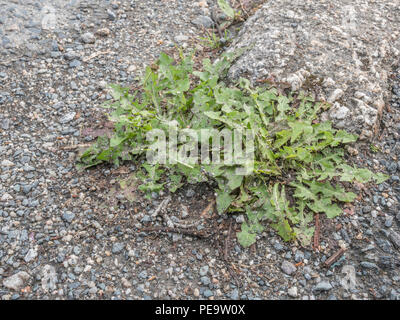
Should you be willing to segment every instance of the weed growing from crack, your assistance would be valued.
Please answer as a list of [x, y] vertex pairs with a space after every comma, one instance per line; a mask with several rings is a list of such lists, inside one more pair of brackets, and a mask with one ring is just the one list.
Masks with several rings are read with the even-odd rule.
[[[331, 122], [318, 122], [318, 113], [328, 108], [328, 104], [316, 102], [310, 97], [300, 92], [286, 95], [271, 87], [253, 87], [247, 79], [241, 78], [237, 83], [229, 85], [224, 81], [228, 68], [237, 55], [233, 54], [224, 54], [213, 63], [208, 59], [203, 60], [202, 71], [193, 70], [192, 56], [181, 53], [179, 62], [162, 52], [154, 67], [147, 67], [142, 82], [141, 90], [132, 95], [127, 88], [111, 85], [113, 100], [106, 106], [113, 110], [110, 117], [115, 124], [114, 132], [111, 137], [103, 136], [80, 156], [79, 167], [86, 168], [106, 161], [119, 165], [123, 160], [136, 161], [142, 169], [137, 171], [137, 179], [142, 182], [139, 189], [148, 194], [167, 188], [173, 193], [186, 183], [216, 182], [216, 205], [219, 213], [246, 213], [247, 219], [237, 236], [240, 243], [246, 247], [254, 243], [258, 234], [265, 229], [265, 220], [286, 241], [298, 239], [304, 247], [310, 244], [314, 229], [311, 225], [314, 213], [325, 213], [328, 218], [333, 218], [343, 213], [339, 203], [352, 202], [357, 195], [344, 189], [343, 182], [371, 182], [380, 183], [387, 179], [387, 175], [348, 165], [344, 159], [344, 145], [355, 142], [358, 137], [343, 130], [333, 129]], [[153, 129], [167, 130], [172, 124], [180, 131], [185, 129], [234, 130], [251, 131], [254, 138], [254, 161], [241, 164], [247, 171], [247, 175], [236, 175], [237, 164], [216, 163], [187, 165], [183, 163], [150, 164], [146, 160], [146, 153], [151, 146], [145, 135]], [[220, 148], [217, 152], [223, 156], [224, 149]]]

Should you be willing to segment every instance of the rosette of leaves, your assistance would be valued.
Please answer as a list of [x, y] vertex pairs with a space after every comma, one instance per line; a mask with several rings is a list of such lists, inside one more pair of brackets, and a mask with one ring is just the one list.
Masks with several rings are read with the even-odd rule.
[[[143, 183], [139, 189], [145, 192], [155, 192], [167, 187], [173, 193], [186, 183], [196, 183], [206, 181], [216, 181], [216, 205], [219, 213], [244, 213], [247, 218], [237, 236], [240, 243], [246, 247], [254, 243], [259, 233], [269, 224], [285, 241], [298, 240], [304, 246], [309, 246], [314, 230], [312, 224], [314, 213], [325, 213], [329, 219], [342, 214], [341, 204], [354, 201], [356, 195], [344, 187], [344, 183], [358, 182], [365, 183], [369, 182], [380, 183], [387, 179], [386, 175], [372, 172], [365, 168], [359, 168], [346, 163], [344, 145], [357, 141], [357, 136], [334, 128], [331, 123], [318, 121], [318, 113], [328, 108], [327, 104], [315, 101], [303, 93], [282, 94], [275, 88], [266, 86], [252, 87], [247, 79], [242, 78], [235, 84], [228, 85], [224, 80], [230, 64], [240, 53], [225, 54], [213, 63], [205, 58], [201, 70], [193, 70], [192, 56], [181, 53], [178, 62], [163, 52], [153, 68], [147, 67], [142, 82], [141, 90], [132, 95], [128, 89], [115, 85], [111, 85], [113, 100], [106, 107], [113, 109], [110, 118], [115, 124], [113, 137], [101, 137], [80, 156], [79, 167], [86, 168], [104, 162], [112, 162], [117, 165], [126, 160], [136, 161], [143, 169], [136, 174]], [[238, 165], [168, 163], [164, 165], [152, 165], [146, 162], [145, 155], [150, 143], [146, 140], [146, 133], [154, 129], [167, 129], [172, 125], [181, 131], [185, 128], [219, 130], [249, 130], [254, 138], [254, 162], [244, 163], [240, 166], [247, 171], [248, 175], [237, 175]]]

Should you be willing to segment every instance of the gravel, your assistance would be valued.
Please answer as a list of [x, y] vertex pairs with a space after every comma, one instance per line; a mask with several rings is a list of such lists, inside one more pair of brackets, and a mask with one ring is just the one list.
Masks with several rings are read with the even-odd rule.
[[[145, 66], [153, 61], [161, 50], [172, 51], [176, 42], [189, 47], [201, 46], [194, 40], [204, 36], [204, 24], [194, 24], [194, 20], [209, 21], [210, 11], [215, 9], [215, 1], [208, 1], [208, 7], [201, 7], [197, 1], [148, 1], [120, 0], [118, 6], [106, 0], [70, 1], [0, 1], [0, 77], [0, 299], [309, 299], [398, 299], [400, 292], [399, 231], [400, 219], [399, 207], [400, 195], [399, 177], [400, 131], [400, 69], [394, 69], [390, 114], [384, 112], [382, 123], [386, 126], [380, 141], [375, 142], [383, 153], [370, 153], [370, 144], [354, 146], [360, 151], [351, 161], [390, 174], [392, 179], [378, 186], [368, 185], [368, 193], [355, 190], [362, 197], [354, 203], [354, 212], [329, 221], [321, 215], [321, 245], [318, 251], [283, 242], [277, 234], [268, 228], [259, 237], [256, 248], [244, 248], [238, 245], [234, 232], [230, 235], [229, 264], [224, 259], [224, 245], [229, 224], [237, 231], [244, 216], [237, 220], [225, 215], [216, 220], [200, 218], [203, 211], [215, 197], [212, 187], [201, 184], [187, 187], [173, 195], [168, 207], [168, 214], [189, 223], [195, 223], [198, 230], [209, 231], [222, 230], [214, 239], [200, 239], [190, 236], [167, 233], [143, 232], [143, 226], [164, 226], [161, 217], [152, 218], [152, 214], [166, 195], [160, 195], [149, 200], [131, 188], [121, 190], [120, 182], [137, 169], [130, 163], [117, 168], [112, 165], [102, 165], [90, 170], [77, 171], [75, 161], [80, 146], [90, 143], [108, 127], [101, 105], [110, 98], [107, 83], [135, 86]], [[323, 263], [342, 246], [346, 246], [346, 253], [327, 269]], [[54, 8], [55, 21], [41, 11], [46, 5]]]

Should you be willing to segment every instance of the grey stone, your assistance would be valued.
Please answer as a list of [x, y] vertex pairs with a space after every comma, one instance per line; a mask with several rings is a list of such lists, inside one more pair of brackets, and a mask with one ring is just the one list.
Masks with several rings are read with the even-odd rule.
[[57, 58], [61, 56], [61, 53], [59, 52], [51, 52], [50, 54], [52, 58]]
[[148, 215], [144, 215], [142, 219], [140, 221], [143, 223], [150, 223], [152, 220], [150, 216]]
[[26, 164], [25, 164], [23, 168], [24, 171], [27, 172], [31, 172], [36, 170], [33, 166]]
[[281, 266], [281, 270], [286, 274], [289, 275], [293, 274], [297, 270], [296, 266], [292, 263], [288, 261], [284, 260]]
[[78, 53], [74, 51], [68, 51], [63, 55], [64, 59], [68, 61], [79, 60], [79, 58], [80, 58]]
[[81, 62], [79, 60], [75, 59], [69, 64], [70, 69], [71, 68], [75, 68], [80, 66], [81, 64]]
[[212, 291], [208, 289], [207, 289], [203, 292], [203, 296], [207, 298], [208, 298], [214, 295]]
[[395, 182], [399, 182], [400, 181], [400, 177], [396, 175], [392, 175], [391, 178], [392, 181]]
[[96, 31], [96, 35], [103, 37], [109, 36], [111, 32], [110, 31], [108, 28], [102, 28]]
[[181, 240], [182, 240], [183, 237], [182, 234], [173, 233], [172, 236], [172, 240], [173, 242], [177, 242]]
[[81, 248], [78, 246], [74, 246], [73, 251], [75, 255], [79, 255], [81, 252]]
[[245, 222], [245, 218], [244, 215], [240, 215], [236, 217], [236, 220], [235, 218], [236, 223], [241, 224]]
[[298, 295], [298, 291], [297, 287], [292, 287], [288, 289], [288, 295], [291, 297], [296, 298]]
[[93, 33], [89, 32], [84, 33], [81, 37], [82, 41], [87, 44], [91, 44], [95, 43], [96, 39]]
[[295, 262], [298, 262], [296, 263], [303, 261], [304, 259], [304, 255], [302, 251], [298, 250], [295, 253]]
[[199, 272], [200, 276], [204, 276], [207, 275], [208, 271], [209, 271], [209, 267], [206, 265], [207, 266], [203, 266], [201, 267]]
[[192, 188], [189, 188], [186, 192], [186, 197], [190, 198], [194, 196], [195, 192]]
[[340, 279], [340, 283], [345, 290], [354, 290], [356, 286], [356, 271], [354, 267], [355, 266], [349, 265], [344, 265], [341, 272], [345, 276]]
[[33, 248], [29, 249], [27, 253], [24, 258], [24, 261], [28, 263], [35, 259], [36, 258], [38, 254], [36, 249], [31, 249]]
[[117, 242], [113, 244], [112, 249], [112, 253], [117, 254], [115, 253], [119, 253], [124, 249], [125, 245], [123, 243]]
[[1, 128], [4, 130], [8, 130], [10, 127], [10, 120], [8, 119], [3, 119], [1, 123]]
[[389, 235], [389, 238], [392, 243], [399, 249], [400, 249], [400, 234], [394, 231], [391, 231]]
[[275, 242], [273, 246], [275, 250], [279, 252], [280, 251], [284, 250], [284, 249], [283, 245], [278, 242]]
[[75, 214], [74, 213], [70, 211], [67, 211], [63, 213], [62, 218], [65, 221], [69, 223], [71, 223], [75, 217]]
[[377, 244], [383, 251], [387, 253], [391, 253], [393, 251], [391, 243], [388, 240], [380, 238], [376, 238], [375, 240]]
[[368, 206], [364, 206], [362, 210], [364, 214], [371, 212], [372, 209], [371, 206], [370, 206], [366, 205]]
[[59, 122], [63, 124], [67, 123], [73, 120], [76, 114], [76, 112], [69, 112], [67, 113], [60, 118]]
[[394, 265], [393, 260], [391, 256], [385, 256], [381, 255], [383, 256], [379, 256], [378, 261], [379, 266], [384, 269], [393, 269], [394, 267]]
[[379, 269], [377, 265], [373, 263], [366, 261], [364, 261], [360, 263], [361, 267], [365, 269]]
[[111, 21], [117, 20], [116, 19], [116, 15], [113, 11], [109, 10], [107, 10], [108, 19]]
[[188, 211], [186, 207], [183, 207], [181, 214], [182, 219], [184, 219], [188, 217], [189, 215]]
[[204, 285], [209, 285], [211, 282], [212, 281], [208, 278], [210, 277], [204, 276], [203, 275], [200, 279], [201, 283]]
[[70, 84], [72, 89], [74, 90], [78, 90], [79, 89], [75, 81], [71, 81], [71, 83]]
[[93, 287], [89, 289], [88, 292], [88, 293], [92, 294], [96, 294], [98, 290], [96, 287]]
[[193, 20], [192, 19], [192, 23], [198, 26], [206, 28], [210, 28], [212, 27], [214, 23], [212, 19], [210, 17], [201, 15], [202, 16], [199, 16]]
[[55, 109], [59, 109], [63, 107], [64, 105], [64, 103], [62, 102], [59, 102], [55, 103], [52, 107]]
[[239, 300], [239, 293], [238, 289], [235, 288], [235, 289], [230, 292], [229, 297], [230, 299], [235, 300]]
[[285, 259], [286, 259], [290, 260], [292, 257], [292, 256], [291, 252], [286, 252], [285, 257], [284, 255]]
[[26, 185], [22, 187], [22, 189], [23, 193], [28, 194], [32, 189], [32, 185]]
[[52, 291], [56, 289], [56, 284], [58, 280], [56, 269], [52, 266], [48, 264], [47, 264], [45, 265], [44, 265], [41, 271], [41, 283], [42, 289], [46, 292]]
[[179, 35], [174, 38], [176, 42], [184, 42], [189, 40], [189, 37], [185, 35]]
[[387, 218], [386, 216], [385, 223], [385, 227], [390, 228], [392, 226], [393, 222], [393, 218], [392, 216], [388, 216]]
[[20, 236], [20, 241], [22, 241], [23, 242], [28, 240], [28, 231], [25, 229], [21, 231]]
[[0, 165], [3, 167], [11, 167], [15, 165], [14, 163], [6, 159], [4, 159], [1, 163]]
[[28, 273], [24, 271], [20, 271], [13, 275], [4, 279], [3, 282], [3, 286], [5, 286], [7, 288], [17, 291], [21, 289], [26, 283], [26, 282], [30, 277]]
[[339, 89], [335, 89], [337, 90], [334, 90], [328, 98], [327, 100], [329, 103], [333, 103], [342, 97], [344, 93], [343, 90]]
[[350, 111], [347, 107], [339, 105], [336, 105], [330, 112], [330, 116], [332, 119], [341, 120], [342, 120], [349, 116]]
[[393, 174], [394, 173], [396, 172], [397, 168], [397, 163], [395, 162], [391, 162], [389, 166], [387, 168], [389, 172]]

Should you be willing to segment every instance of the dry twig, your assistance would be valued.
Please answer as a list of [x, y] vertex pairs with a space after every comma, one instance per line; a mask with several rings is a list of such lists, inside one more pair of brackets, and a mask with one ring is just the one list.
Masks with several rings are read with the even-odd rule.
[[60, 147], [61, 150], [74, 150], [78, 148], [84, 148], [89, 147], [92, 145], [90, 144], [79, 144], [77, 145], [72, 145], [68, 146]]
[[325, 265], [326, 267], [330, 267], [336, 260], [343, 255], [346, 250], [347, 249], [341, 248], [336, 252], [329, 258], [325, 261]]
[[83, 59], [83, 62], [86, 62], [100, 55], [101, 55], [105, 54], [103, 55], [110, 53], [110, 51], [99, 51], [97, 52], [96, 52], [90, 55], [90, 56]]
[[230, 243], [230, 239], [232, 228], [232, 220], [231, 218], [230, 222], [227, 236], [226, 237], [224, 245], [224, 260], [227, 261], [228, 261], [228, 254]]
[[142, 232], [169, 232], [181, 234], [194, 237], [206, 239], [212, 236], [214, 234], [207, 234], [207, 233], [196, 230], [181, 229], [179, 228], [173, 227], [175, 228], [167, 227], [147, 227], [139, 229]]
[[313, 244], [314, 250], [318, 250], [319, 248], [320, 229], [319, 215], [320, 214], [316, 214], [315, 219], [315, 228], [314, 239]]
[[152, 218], [156, 218], [159, 214], [161, 211], [162, 210], [167, 206], [171, 199], [172, 198], [168, 197], [162, 201], [151, 216]]
[[200, 215], [201, 217], [205, 217], [209, 212], [212, 208], [212, 207], [215, 203], [215, 199], [213, 199], [201, 213]]

